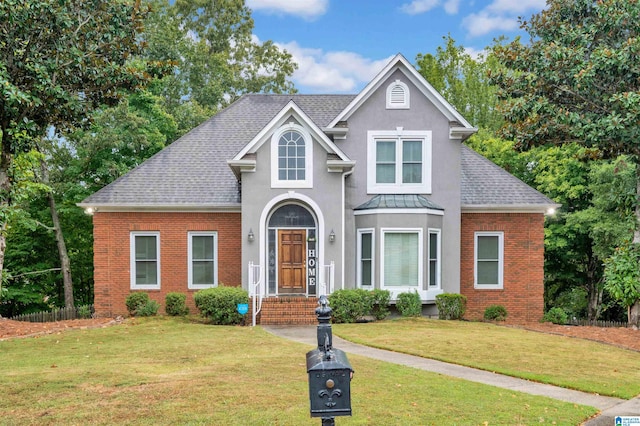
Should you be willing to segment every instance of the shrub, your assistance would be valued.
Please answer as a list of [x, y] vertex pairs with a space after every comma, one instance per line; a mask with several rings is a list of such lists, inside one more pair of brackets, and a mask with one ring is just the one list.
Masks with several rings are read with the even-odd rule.
[[505, 321], [507, 316], [507, 311], [505, 307], [501, 305], [489, 305], [485, 310], [484, 315], [484, 319], [490, 321]]
[[567, 323], [568, 317], [565, 311], [561, 308], [557, 307], [553, 307], [546, 312], [543, 317], [543, 322], [551, 322], [557, 324], [563, 325]]
[[92, 314], [90, 305], [82, 305], [77, 307], [77, 317], [81, 319], [88, 319], [92, 317]]
[[157, 313], [160, 307], [159, 303], [154, 300], [149, 300], [145, 304], [138, 307], [136, 311], [136, 316], [144, 317], [157, 315]]
[[135, 292], [128, 295], [125, 301], [126, 306], [128, 311], [131, 316], [136, 316], [139, 309], [148, 303], [150, 299], [148, 294], [143, 292]]
[[390, 305], [390, 292], [387, 290], [375, 289], [370, 292], [370, 296], [372, 301], [371, 306], [371, 315], [377, 320], [382, 320], [386, 318], [390, 313], [389, 307]]
[[448, 320], [458, 320], [462, 319], [466, 310], [466, 305], [467, 299], [464, 295], [452, 293], [444, 293], [436, 296], [436, 304], [438, 311], [439, 319]]
[[211, 320], [212, 324], [221, 325], [230, 325], [239, 324], [243, 321], [243, 316], [237, 312], [237, 305], [241, 303], [245, 304], [249, 303], [248, 292], [238, 287], [226, 287], [220, 286], [218, 287], [200, 290], [194, 294], [194, 299], [196, 306], [200, 311], [203, 316]]
[[165, 301], [165, 310], [168, 315], [173, 316], [183, 316], [189, 314], [189, 309], [186, 305], [186, 294], [174, 292], [166, 294]]
[[329, 297], [329, 305], [332, 310], [332, 319], [334, 323], [353, 323], [367, 315], [371, 312], [372, 306], [372, 299], [369, 291], [362, 289], [343, 289], [333, 292]]
[[422, 302], [418, 293], [414, 291], [415, 292], [408, 292], [400, 293], [397, 298], [396, 303], [396, 307], [400, 314], [404, 317], [414, 317], [421, 316], [422, 312]]

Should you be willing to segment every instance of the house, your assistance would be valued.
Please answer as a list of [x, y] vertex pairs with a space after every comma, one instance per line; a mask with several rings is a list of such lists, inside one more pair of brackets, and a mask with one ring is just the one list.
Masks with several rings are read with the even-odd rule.
[[[345, 288], [387, 289], [395, 299], [400, 292], [417, 291], [423, 301], [425, 314], [436, 315], [435, 297], [443, 292], [464, 294], [468, 297], [467, 319], [481, 318], [487, 305], [505, 305], [512, 320], [539, 320], [543, 314], [543, 228], [545, 212], [555, 203], [461, 143], [476, 131], [401, 55], [396, 55], [358, 95], [292, 95], [250, 94], [241, 98], [133, 170], [78, 204], [93, 213], [95, 270], [95, 310], [99, 316], [126, 314], [125, 299], [133, 291], [144, 291], [163, 305], [166, 292], [190, 293], [220, 284], [244, 287], [254, 297], [256, 314], [262, 301], [262, 322], [313, 323], [317, 296]], [[272, 306], [280, 306], [280, 318], [273, 318]]]

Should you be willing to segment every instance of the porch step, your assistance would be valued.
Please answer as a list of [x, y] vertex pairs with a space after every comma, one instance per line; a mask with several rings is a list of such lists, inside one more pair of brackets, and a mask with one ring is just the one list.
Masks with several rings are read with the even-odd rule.
[[263, 325], [318, 325], [317, 318], [315, 314], [315, 310], [318, 306], [318, 299], [315, 297], [271, 297], [263, 300], [261, 312], [259, 314], [259, 323]]

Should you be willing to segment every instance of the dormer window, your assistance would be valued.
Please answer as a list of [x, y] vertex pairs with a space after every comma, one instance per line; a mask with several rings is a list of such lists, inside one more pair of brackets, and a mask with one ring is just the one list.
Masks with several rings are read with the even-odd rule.
[[388, 86], [386, 96], [386, 109], [409, 109], [410, 105], [410, 94], [408, 86], [400, 80], [396, 80]]
[[310, 134], [301, 126], [295, 123], [291, 122], [282, 127], [273, 134], [271, 142], [272, 168], [272, 187], [283, 188], [308, 188], [312, 187], [312, 168], [311, 170], [313, 148]]

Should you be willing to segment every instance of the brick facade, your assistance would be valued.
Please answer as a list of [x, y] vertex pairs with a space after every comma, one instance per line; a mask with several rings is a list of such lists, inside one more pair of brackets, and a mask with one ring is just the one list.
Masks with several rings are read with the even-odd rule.
[[[507, 321], [514, 322], [537, 321], [542, 318], [544, 311], [544, 216], [540, 214], [516, 213], [463, 213], [461, 221], [461, 275], [460, 292], [467, 297], [467, 309], [465, 317], [472, 320], [483, 319], [485, 307], [496, 304], [503, 305], [508, 313]], [[504, 262], [503, 289], [474, 289], [474, 233], [479, 231], [500, 231], [504, 233]]]
[[168, 292], [179, 292], [187, 294], [187, 304], [192, 312], [196, 311], [193, 299], [194, 290], [188, 290], [188, 231], [216, 231], [218, 236], [218, 283], [230, 286], [241, 286], [241, 213], [184, 213], [98, 212], [93, 215], [94, 235], [94, 302], [96, 315], [105, 317], [128, 314], [125, 304], [125, 299], [132, 291], [130, 287], [130, 233], [134, 231], [155, 231], [160, 233], [160, 251], [161, 285], [159, 290], [143, 290], [161, 305], [159, 313], [164, 313], [165, 297]]

